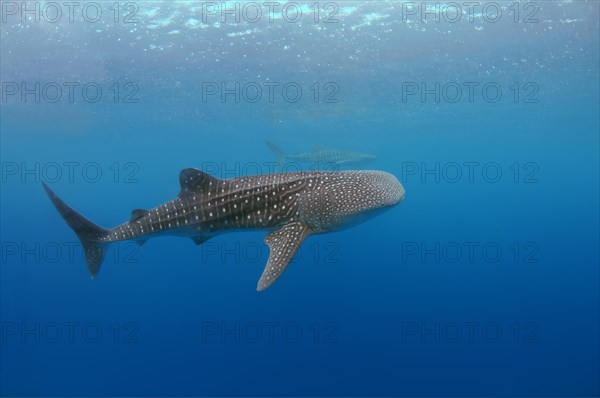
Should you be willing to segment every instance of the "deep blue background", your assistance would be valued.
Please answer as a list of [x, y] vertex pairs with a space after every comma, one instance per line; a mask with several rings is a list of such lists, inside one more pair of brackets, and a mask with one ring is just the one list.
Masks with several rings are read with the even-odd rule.
[[[1, 395], [380, 395], [599, 395], [599, 195], [598, 4], [544, 2], [535, 24], [516, 24], [508, 17], [497, 23], [404, 23], [399, 4], [344, 2], [338, 24], [315, 24], [309, 17], [300, 25], [278, 20], [271, 24], [226, 24], [198, 29], [188, 20], [198, 10], [188, 5], [141, 5], [141, 21], [134, 28], [120, 24], [21, 24], [10, 19], [2, 27], [2, 82], [95, 81], [102, 85], [137, 83], [139, 103], [25, 103], [12, 99], [1, 103], [2, 221], [0, 388]], [[51, 186], [68, 203], [101, 226], [113, 226], [127, 219], [132, 208], [152, 207], [177, 195], [179, 169], [196, 166], [223, 176], [266, 169], [273, 158], [263, 140], [273, 140], [289, 152], [309, 151], [315, 144], [376, 154], [379, 159], [368, 167], [393, 172], [406, 188], [406, 198], [398, 207], [355, 228], [307, 239], [301, 255], [271, 289], [259, 294], [254, 289], [268, 255], [261, 231], [219, 236], [199, 248], [188, 240], [165, 236], [140, 247], [117, 245], [118, 260], [109, 256], [96, 280], [89, 279], [82, 256], [67, 249], [77, 239], [57, 214], [38, 183], [53, 162], [96, 163], [104, 172], [98, 182], [85, 181], [80, 168], [72, 181], [64, 172]], [[315, 103], [308, 94], [299, 103], [202, 100], [201, 85], [205, 82], [297, 82], [307, 91], [312, 82], [334, 82], [339, 88], [336, 104]], [[473, 101], [402, 100], [402, 82], [499, 84], [504, 90], [500, 102], [490, 103], [477, 94]], [[445, 167], [479, 161], [472, 182], [465, 166], [457, 183], [451, 174], [410, 174], [411, 167]], [[516, 81], [521, 89], [530, 81], [539, 87], [535, 103], [513, 102], [509, 88]], [[482, 165], [499, 165], [503, 174], [495, 184], [481, 176]], [[498, 262], [487, 261], [481, 249], [488, 243], [503, 249]], [[103, 336], [94, 342], [82, 335], [82, 327], [99, 326]], [[436, 248], [441, 259], [409, 252], [414, 247]], [[65, 322], [78, 324], [72, 342]], [[464, 249], [458, 262], [452, 260], [456, 245]], [[122, 171], [116, 179], [110, 166], [117, 163]], [[39, 165], [38, 176], [21, 172]], [[56, 324], [63, 335], [52, 343]], [[477, 245], [470, 262], [467, 245]], [[134, 169], [133, 182], [124, 179]], [[51, 260], [58, 246], [60, 259]], [[34, 254], [20, 254], [32, 246]], [[515, 182], [514, 163], [520, 170]]]

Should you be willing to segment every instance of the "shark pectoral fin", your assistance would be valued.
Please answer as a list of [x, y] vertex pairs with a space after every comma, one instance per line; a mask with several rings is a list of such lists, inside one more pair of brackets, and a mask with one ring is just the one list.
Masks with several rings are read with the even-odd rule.
[[306, 225], [299, 222], [293, 222], [284, 226], [280, 229], [269, 234], [265, 238], [265, 243], [269, 246], [270, 252], [268, 261], [258, 283], [257, 290], [262, 291], [266, 289], [274, 283], [282, 274], [302, 244], [306, 237], [310, 235], [313, 231]]

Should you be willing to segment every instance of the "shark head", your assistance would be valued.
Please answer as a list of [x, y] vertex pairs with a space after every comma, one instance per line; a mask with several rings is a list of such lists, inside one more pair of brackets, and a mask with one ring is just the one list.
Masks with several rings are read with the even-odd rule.
[[[404, 188], [395, 176], [389, 173], [381, 171], [366, 171], [362, 173], [366, 173], [370, 178], [370, 183], [367, 191], [372, 194], [381, 207], [389, 207], [394, 206], [400, 203], [404, 197], [405, 193]], [[374, 156], [370, 157], [374, 160]]]
[[[269, 258], [257, 287], [259, 291], [265, 290], [280, 277], [306, 237], [314, 233], [322, 233], [349, 227], [364, 221], [400, 203], [404, 196], [404, 189], [398, 180], [391, 174], [379, 171], [346, 171], [344, 172], [325, 172], [303, 175], [301, 180], [293, 180], [291, 187], [301, 186], [302, 190], [292, 195], [286, 190], [282, 190], [290, 201], [297, 197], [297, 210], [285, 225], [278, 230], [270, 233], [265, 239], [270, 251]], [[282, 211], [287, 206], [281, 206]]]
[[303, 199], [301, 205], [301, 212], [309, 225], [316, 231], [326, 232], [330, 230], [348, 227], [364, 221], [389, 209], [401, 202], [405, 193], [404, 189], [396, 177], [386, 172], [378, 171], [347, 171], [321, 176], [318, 181], [314, 182], [313, 188]]

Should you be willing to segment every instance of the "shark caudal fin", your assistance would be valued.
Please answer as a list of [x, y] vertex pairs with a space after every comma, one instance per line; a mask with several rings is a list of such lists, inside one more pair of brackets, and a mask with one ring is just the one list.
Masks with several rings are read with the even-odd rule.
[[81, 242], [88, 270], [92, 278], [96, 276], [100, 268], [102, 262], [105, 256], [105, 250], [108, 243], [98, 241], [107, 235], [108, 231], [90, 221], [69, 206], [63, 201], [43, 182], [42, 183], [44, 188], [50, 199], [67, 224], [73, 229]]
[[285, 153], [277, 146], [271, 142], [267, 140], [265, 142], [266, 144], [270, 149], [276, 157], [276, 158], [280, 168], [283, 164], [285, 160]]

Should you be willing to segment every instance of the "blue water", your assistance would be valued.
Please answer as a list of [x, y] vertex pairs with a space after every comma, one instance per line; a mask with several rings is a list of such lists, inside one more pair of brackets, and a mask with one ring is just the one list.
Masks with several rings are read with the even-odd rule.
[[[270, 15], [264, 6], [260, 19], [246, 2], [240, 20], [208, 3], [98, 3], [102, 13], [96, 22], [95, 7], [79, 5], [70, 22], [66, 6], [59, 4], [62, 18], [46, 3], [29, 3], [30, 15], [18, 3], [2, 2], [0, 53], [2, 100], [0, 107], [2, 179], [1, 190], [1, 300], [0, 395], [15, 396], [600, 396], [599, 293], [599, 2], [554, 2], [534, 3], [484, 3], [455, 21], [450, 9], [419, 13], [422, 3], [352, 2], [303, 4], [298, 21], [294, 2], [282, 18], [283, 2]], [[271, 288], [260, 293], [254, 289], [269, 254], [261, 231], [223, 234], [198, 247], [188, 239], [165, 237], [151, 240], [141, 248], [132, 243], [115, 244], [94, 281], [89, 277], [77, 239], [45, 195], [40, 183], [44, 179], [66, 202], [98, 224], [111, 228], [128, 219], [132, 209], [153, 207], [178, 195], [178, 171], [193, 166], [220, 177], [271, 172], [275, 158], [264, 143], [268, 138], [289, 153], [310, 152], [314, 146], [375, 154], [378, 160], [361, 167], [389, 171], [402, 182], [407, 194], [402, 204], [354, 228], [308, 238], [294, 262]], [[286, 167], [325, 168], [332, 165], [292, 164]]]

